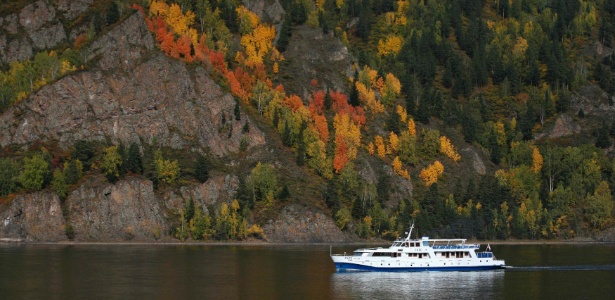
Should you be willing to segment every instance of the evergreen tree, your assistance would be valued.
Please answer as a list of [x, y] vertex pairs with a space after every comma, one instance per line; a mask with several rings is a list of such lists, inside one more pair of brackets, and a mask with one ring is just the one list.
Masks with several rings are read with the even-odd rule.
[[236, 120], [238, 121], [241, 120], [241, 116], [240, 109], [238, 101], [235, 101], [234, 113], [235, 119]]
[[609, 138], [609, 130], [608, 126], [605, 121], [602, 126], [598, 131], [597, 139], [595, 143], [596, 147], [604, 149], [610, 147], [612, 143], [611, 142]]
[[535, 111], [533, 107], [534, 106], [528, 105], [526, 112], [521, 121], [520, 125], [520, 129], [523, 135], [523, 139], [526, 140], [531, 140], [533, 137], [533, 133], [532, 131], [536, 117], [535, 116]]
[[292, 23], [291, 18], [287, 17], [282, 24], [282, 26], [280, 30], [280, 35], [277, 42], [276, 47], [280, 52], [285, 52], [289, 42], [292, 35]]
[[17, 191], [17, 185], [19, 173], [19, 168], [17, 164], [11, 160], [7, 158], [0, 158], [0, 197], [6, 196]]
[[[332, 105], [332, 100], [329, 89], [327, 89], [327, 90], [324, 101], [324, 106], [325, 110], [330, 110]], [[356, 91], [356, 88], [352, 89], [351, 90], [351, 96], [353, 92]], [[357, 100], [356, 100], [358, 103], [358, 91], [356, 96], [357, 98]], [[351, 101], [352, 102], [354, 100], [351, 100]], [[351, 99], [353, 98], [349, 98]]]
[[194, 174], [196, 179], [201, 183], [203, 183], [207, 181], [209, 177], [209, 169], [206, 157], [202, 155], [199, 155], [196, 162]]
[[[358, 70], [355, 70], [354, 78], [352, 84], [350, 88], [349, 103], [350, 104], [355, 107], [359, 106], [360, 104], [359, 98], [358, 91], [356, 87], [356, 82], [358, 78]], [[327, 95], [329, 95], [328, 92]]]
[[143, 165], [142, 158], [139, 147], [135, 142], [134, 142], [130, 144], [127, 155], [126, 164], [126, 168], [131, 172], [137, 174], [142, 174], [143, 172]]
[[292, 145], [292, 139], [290, 127], [288, 121], [285, 121], [284, 129], [282, 135], [282, 140], [285, 146], [290, 146]]
[[563, 113], [567, 111], [570, 107], [570, 96], [568, 92], [564, 91], [559, 94], [558, 97], [556, 104], [556, 111], [559, 113]]
[[65, 171], [64, 169], [66, 179], [65, 179], [67, 184], [76, 184], [78, 181], [80, 177], [80, 171], [78, 167], [78, 160], [72, 160], [66, 164], [66, 166]]
[[114, 1], [112, 1], [110, 6], [107, 11], [106, 18], [106, 24], [109, 25], [116, 23], [119, 19], [120, 18], [120, 14], [118, 4]]
[[290, 192], [288, 186], [285, 184], [280, 192], [279, 197], [279, 198], [281, 201], [288, 200], [288, 199], [290, 196]]
[[75, 144], [75, 148], [71, 156], [75, 159], [81, 161], [84, 171], [88, 171], [92, 163], [92, 159], [94, 158], [94, 145], [90, 142], [82, 140], [78, 140]]

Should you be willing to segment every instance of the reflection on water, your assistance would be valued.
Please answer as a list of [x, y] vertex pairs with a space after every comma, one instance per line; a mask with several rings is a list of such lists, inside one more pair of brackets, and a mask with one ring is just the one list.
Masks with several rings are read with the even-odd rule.
[[348, 273], [335, 273], [331, 275], [331, 279], [334, 292], [334, 298], [339, 299], [465, 299], [475, 298], [478, 294], [487, 299], [497, 298], [498, 292], [504, 283], [505, 270], [497, 270], [493, 271], [471, 272], [422, 272], [400, 273], [372, 272]]
[[[498, 256], [515, 268], [504, 270], [471, 272], [363, 273], [337, 273], [329, 255], [329, 247], [322, 245], [273, 245], [269, 246], [211, 245], [24, 245], [0, 244], [0, 299], [271, 299], [447, 299], [612, 299], [615, 294], [615, 244], [567, 245], [492, 245]], [[357, 246], [343, 246], [341, 251], [351, 251]]]

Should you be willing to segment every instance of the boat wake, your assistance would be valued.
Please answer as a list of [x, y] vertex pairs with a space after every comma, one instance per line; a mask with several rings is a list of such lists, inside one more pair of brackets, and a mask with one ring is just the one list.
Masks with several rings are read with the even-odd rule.
[[506, 266], [505, 268], [507, 272], [511, 271], [516, 272], [524, 272], [547, 271], [615, 271], [615, 265], [611, 264], [609, 265], [575, 265], [553, 266], [521, 266], [517, 267], [513, 266]]

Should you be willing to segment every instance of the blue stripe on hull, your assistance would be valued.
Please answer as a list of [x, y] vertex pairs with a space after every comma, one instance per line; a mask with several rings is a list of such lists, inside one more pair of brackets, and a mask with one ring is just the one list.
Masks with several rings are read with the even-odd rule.
[[385, 272], [411, 272], [434, 271], [474, 271], [489, 270], [504, 269], [504, 266], [462, 266], [440, 267], [397, 267], [385, 268], [369, 266], [355, 264], [349, 263], [335, 263], [338, 272], [353, 271], [362, 271]]

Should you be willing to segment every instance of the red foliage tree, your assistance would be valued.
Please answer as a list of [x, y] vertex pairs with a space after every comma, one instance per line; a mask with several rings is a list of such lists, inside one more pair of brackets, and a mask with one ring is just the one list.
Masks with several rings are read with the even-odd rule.
[[334, 169], [337, 174], [340, 170], [344, 168], [344, 167], [348, 162], [349, 160], [347, 154], [347, 148], [346, 143], [341, 135], [337, 135], [336, 138], [336, 143], [335, 156], [333, 162]]

